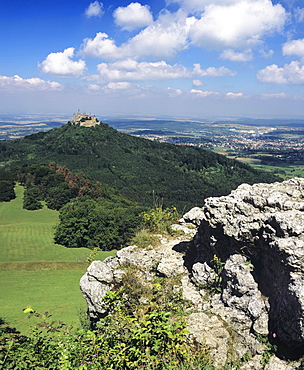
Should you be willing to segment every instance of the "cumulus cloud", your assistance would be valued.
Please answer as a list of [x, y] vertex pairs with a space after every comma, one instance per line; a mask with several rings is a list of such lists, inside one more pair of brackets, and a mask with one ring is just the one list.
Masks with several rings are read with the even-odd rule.
[[130, 89], [132, 85], [128, 82], [111, 82], [106, 85], [106, 88], [113, 90], [123, 90]]
[[176, 54], [184, 50], [188, 47], [188, 39], [187, 39], [190, 28], [196, 19], [192, 18], [187, 18], [184, 12], [178, 12], [173, 14], [169, 13], [161, 14], [158, 20], [143, 30], [124, 46], [129, 50], [130, 55], [139, 56], [148, 56], [154, 58], [172, 58], [176, 56]]
[[[224, 67], [217, 68], [213, 67], [210, 67], [204, 70], [201, 68], [200, 64], [195, 64], [192, 70], [189, 69], [182, 65], [178, 64], [171, 65], [164, 61], [150, 62], [139, 62], [133, 59], [128, 59], [124, 60], [120, 60], [112, 63], [101, 63], [96, 67], [99, 73], [99, 77], [98, 79], [104, 83], [110, 81], [147, 81], [166, 80], [184, 78], [192, 78], [196, 79], [202, 77], [213, 77], [234, 76], [236, 73]], [[199, 80], [195, 81], [197, 87], [199, 83], [202, 85]]]
[[80, 76], [85, 72], [86, 68], [86, 64], [84, 60], [73, 61], [72, 59], [74, 55], [74, 48], [70, 47], [61, 52], [54, 53], [50, 53], [44, 61], [40, 65], [42, 72], [59, 76]]
[[100, 17], [102, 16], [104, 12], [103, 9], [103, 5], [101, 2], [97, 1], [91, 3], [87, 9], [86, 8], [85, 14], [88, 18], [93, 17]]
[[201, 80], [195, 79], [192, 81], [193, 86], [198, 87], [203, 86], [203, 82]]
[[129, 81], [152, 80], [161, 80], [174, 79], [183, 77], [187, 77], [191, 74], [184, 66], [176, 65], [168, 65], [165, 61], [153, 62], [138, 62], [129, 58], [128, 60], [113, 62], [115, 63], [102, 63], [97, 66], [97, 69], [100, 74], [101, 79], [104, 81]]
[[231, 0], [217, 2], [211, 1], [204, 2], [205, 6], [201, 18], [195, 22], [191, 29], [190, 36], [194, 44], [201, 47], [216, 48], [249, 48], [254, 46], [260, 42], [263, 36], [276, 31], [280, 31], [284, 25], [287, 17], [285, 10], [280, 4], [273, 5], [270, 0]]
[[283, 67], [279, 67], [275, 64], [268, 66], [264, 69], [258, 71], [257, 78], [262, 82], [282, 84], [304, 84], [304, 65], [297, 61], [293, 61], [289, 64], [287, 64]]
[[195, 89], [191, 89], [190, 91], [190, 95], [191, 94], [195, 96], [202, 97], [206, 97], [213, 96], [213, 97], [221, 95], [217, 92], [209, 91], [204, 91]]
[[244, 94], [242, 93], [235, 93], [229, 92], [224, 96], [227, 98], [235, 99], [236, 98], [240, 98], [244, 96]]
[[137, 2], [133, 3], [133, 2], [126, 7], [120, 7], [115, 10], [113, 14], [115, 23], [124, 29], [130, 31], [139, 28], [147, 26], [153, 22], [153, 18], [148, 5], [144, 5], [144, 6]]
[[251, 50], [247, 50], [244, 52], [237, 52], [231, 49], [226, 49], [221, 53], [220, 58], [226, 60], [234, 61], [239, 62], [244, 62], [249, 61], [253, 59], [252, 51]]
[[201, 68], [200, 64], [194, 64], [193, 77], [218, 77], [231, 76], [235, 76], [237, 73], [235, 71], [231, 71], [231, 70], [223, 66], [218, 68], [214, 67], [209, 67], [206, 69], [205, 70], [201, 69]]
[[84, 40], [82, 47], [82, 54], [86, 56], [100, 57], [108, 60], [115, 59], [150, 57], [154, 59], [168, 58], [172, 58], [179, 52], [187, 48], [188, 44], [187, 36], [190, 28], [194, 21], [192, 18], [187, 18], [183, 12], [178, 12], [174, 14], [165, 13], [160, 16], [158, 20], [154, 22], [128, 41], [120, 46], [116, 46], [115, 41], [109, 38], [107, 34], [101, 32], [97, 33], [94, 39], [88, 38]]
[[106, 33], [98, 32], [94, 39], [86, 38], [83, 43], [81, 49], [81, 53], [86, 56], [91, 57], [100, 57], [106, 59], [114, 59], [120, 57], [119, 48], [115, 45], [115, 41], [109, 38], [109, 37]]
[[[223, 0], [213, 1], [189, 0], [187, 6], [201, 10], [191, 15], [184, 5], [186, 1], [180, 1], [182, 7], [174, 13], [167, 11], [162, 11], [154, 22], [149, 8], [134, 1], [126, 7], [119, 7], [114, 12], [115, 23], [127, 30], [132, 30], [138, 27], [145, 27], [142, 31], [119, 46], [106, 34], [99, 31], [93, 39], [89, 38], [85, 39], [82, 46], [82, 55], [100, 57], [108, 60], [117, 59], [149, 57], [153, 59], [172, 59], [178, 54], [192, 45], [214, 49], [225, 49], [221, 58], [237, 61], [247, 61], [253, 59], [249, 49], [261, 43], [264, 37], [283, 28], [287, 16], [284, 8], [279, 4], [273, 5], [270, 0]], [[236, 49], [241, 52], [232, 51]]]
[[17, 75], [16, 75], [12, 77], [4, 76], [0, 76], [0, 87], [3, 88], [17, 88], [29, 90], [45, 91], [48, 90], [62, 90], [63, 86], [57, 82], [45, 81], [39, 78], [34, 78], [24, 79]]
[[283, 55], [295, 55], [299, 56], [304, 57], [304, 39], [298, 39], [296, 40], [292, 40], [283, 44], [282, 51]]
[[89, 84], [88, 87], [89, 90], [94, 91], [99, 91], [101, 87], [99, 85], [95, 84]]
[[176, 89], [168, 87], [167, 90], [168, 96], [172, 98], [173, 97], [181, 96], [183, 93], [184, 92], [180, 89]]

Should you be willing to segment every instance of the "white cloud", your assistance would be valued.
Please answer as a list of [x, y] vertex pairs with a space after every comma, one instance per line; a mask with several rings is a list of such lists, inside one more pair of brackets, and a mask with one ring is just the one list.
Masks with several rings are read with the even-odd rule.
[[272, 50], [266, 50], [263, 49], [259, 50], [259, 51], [262, 57], [266, 59], [270, 58], [274, 55], [274, 51]]
[[111, 82], [106, 85], [106, 88], [113, 90], [123, 90], [131, 88], [132, 85], [128, 82]]
[[296, 8], [295, 11], [295, 15], [297, 22], [303, 22], [304, 20], [304, 8]]
[[265, 93], [261, 95], [261, 98], [264, 99], [277, 99], [277, 98], [281, 99], [285, 99], [289, 96], [285, 93], [281, 93], [267, 94]]
[[196, 79], [192, 81], [193, 86], [198, 87], [203, 86], [203, 82], [200, 80]]
[[97, 33], [94, 39], [88, 38], [84, 40], [82, 47], [82, 54], [86, 56], [100, 57], [109, 60], [114, 59], [137, 58], [146, 56], [155, 59], [172, 58], [181, 51], [187, 48], [188, 44], [187, 36], [191, 26], [196, 19], [191, 18], [187, 18], [183, 12], [178, 12], [174, 14], [163, 13], [156, 22], [154, 22], [128, 41], [120, 46], [116, 46], [115, 41], [109, 38], [107, 34], [103, 33]]
[[228, 92], [225, 96], [225, 97], [233, 99], [236, 98], [240, 98], [244, 96], [244, 94], [242, 93], [236, 93]]
[[174, 97], [181, 96], [183, 93], [184, 92], [180, 89], [176, 89], [168, 87], [167, 90], [168, 96], [172, 98]]
[[86, 56], [93, 57], [99, 57], [107, 59], [114, 59], [120, 56], [119, 48], [115, 45], [115, 41], [109, 38], [109, 37], [106, 33], [98, 32], [94, 39], [86, 38], [83, 43], [81, 49], [81, 53]]
[[99, 85], [95, 84], [90, 84], [89, 86], [88, 84], [88, 89], [92, 91], [99, 91], [101, 87]]
[[[191, 7], [197, 7], [202, 10], [194, 16], [190, 16], [186, 9], [182, 8], [173, 14], [168, 11], [161, 12], [157, 20], [153, 21], [149, 8], [134, 1], [126, 7], [119, 7], [114, 11], [115, 22], [125, 29], [131, 30], [140, 26], [145, 28], [135, 36], [119, 46], [106, 33], [98, 32], [94, 39], [89, 38], [85, 39], [82, 46], [83, 55], [103, 58], [107, 60], [131, 58], [136, 59], [147, 57], [154, 59], [171, 59], [191, 45], [202, 47], [208, 47], [212, 49], [226, 49], [223, 53], [223, 59], [247, 61], [253, 59], [249, 49], [261, 43], [264, 37], [283, 28], [287, 16], [284, 8], [279, 4], [275, 5], [269, 0], [234, 0], [210, 1], [188, 1], [192, 3]], [[240, 50], [245, 49], [243, 53], [232, 51], [235, 49]]]
[[128, 60], [113, 62], [115, 63], [102, 63], [97, 66], [98, 71], [100, 74], [101, 80], [106, 81], [129, 81], [152, 80], [161, 80], [174, 79], [184, 77], [189, 77], [190, 73], [184, 66], [176, 65], [168, 65], [165, 61], [153, 62], [138, 62], [134, 60], [128, 59]]
[[82, 75], [85, 71], [86, 67], [86, 63], [82, 60], [74, 61], [71, 59], [74, 55], [74, 48], [70, 47], [61, 52], [54, 53], [50, 53], [44, 61], [39, 65], [42, 71], [42, 72], [59, 76], [78, 76]]
[[113, 14], [115, 23], [124, 29], [130, 31], [139, 28], [147, 26], [153, 22], [153, 18], [148, 5], [144, 5], [144, 6], [137, 2], [133, 3], [133, 2], [126, 7], [120, 7], [115, 10]]
[[101, 2], [97, 1], [96, 1], [92, 3], [91, 3], [87, 9], [86, 8], [85, 14], [88, 18], [96, 16], [96, 17], [100, 17], [102, 16], [104, 12], [103, 11], [103, 5]]
[[299, 40], [294, 40], [284, 43], [282, 49], [282, 54], [285, 55], [295, 55], [299, 56], [304, 57], [304, 39], [297, 39]]
[[289, 64], [287, 64], [283, 67], [279, 67], [275, 64], [268, 66], [264, 70], [259, 70], [257, 74], [257, 78], [262, 82], [274, 83], [281, 84], [304, 84], [304, 65], [297, 61], [293, 61]]
[[201, 69], [201, 68], [200, 64], [194, 64], [193, 76], [198, 77], [218, 77], [231, 76], [235, 76], [237, 73], [234, 71], [229, 70], [228, 68], [224, 67], [223, 66], [218, 68], [214, 67], [209, 67], [205, 70]]
[[0, 76], [0, 88], [19, 88], [27, 90], [35, 90], [39, 91], [54, 90], [62, 90], [63, 86], [57, 82], [45, 81], [39, 78], [34, 78], [24, 79], [17, 75], [16, 75], [12, 77], [4, 76]]
[[204, 70], [201, 68], [200, 64], [194, 64], [193, 70], [191, 70], [182, 65], [178, 64], [171, 65], [164, 61], [150, 62], [139, 62], [133, 59], [127, 59], [125, 60], [121, 60], [111, 63], [100, 63], [97, 67], [99, 74], [99, 78], [97, 78], [101, 83], [105, 83], [109, 81], [155, 81], [185, 78], [196, 78], [196, 84], [202, 84], [197, 78], [202, 77], [216, 77], [233, 76], [237, 73], [223, 67], [218, 68], [210, 67]]
[[125, 46], [128, 48], [130, 55], [139, 56], [148, 56], [154, 58], [173, 58], [178, 53], [186, 49], [188, 45], [188, 41], [187, 37], [191, 26], [195, 20], [194, 18], [187, 18], [184, 12], [178, 12], [174, 14], [166, 13], [161, 14], [158, 20], [142, 31], [132, 39]]
[[219, 48], [249, 48], [254, 46], [260, 42], [263, 37], [276, 31], [280, 31], [284, 25], [287, 17], [285, 10], [280, 4], [273, 5], [270, 0], [236, 0], [230, 1], [211, 2], [204, 2], [205, 7], [201, 17], [192, 27], [190, 34], [193, 43], [198, 46], [214, 49]]
[[180, 6], [190, 12], [199, 12], [204, 11], [207, 5], [214, 4], [215, 2], [219, 5], [227, 5], [235, 3], [241, 1], [239, 0], [190, 0], [165, 0], [168, 5], [172, 3], [176, 3], [180, 4]]
[[213, 96], [213, 97], [221, 95], [217, 92], [209, 91], [204, 91], [195, 89], [191, 89], [190, 92], [192, 94], [195, 96], [202, 97], [206, 97]]
[[252, 51], [251, 50], [247, 50], [244, 52], [237, 52], [231, 49], [226, 49], [221, 53], [220, 58], [226, 60], [234, 61], [239, 62], [244, 62], [249, 61], [253, 59]]

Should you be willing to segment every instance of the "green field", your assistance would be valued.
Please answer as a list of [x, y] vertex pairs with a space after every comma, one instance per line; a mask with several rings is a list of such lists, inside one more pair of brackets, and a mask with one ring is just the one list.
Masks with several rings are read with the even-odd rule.
[[[91, 253], [88, 249], [82, 248], [72, 249], [54, 244], [53, 239], [54, 228], [58, 221], [58, 212], [45, 208], [35, 211], [27, 211], [22, 208], [23, 188], [17, 185], [16, 190], [17, 198], [9, 202], [0, 203], [0, 316], [18, 329], [24, 332], [32, 324], [27, 320], [27, 315], [23, 314], [22, 309], [29, 305], [38, 312], [42, 313], [48, 311], [55, 320], [61, 320], [69, 324], [79, 326], [79, 311], [86, 311], [86, 304], [79, 290], [79, 279], [85, 272], [88, 265], [86, 260]], [[102, 260], [115, 252], [98, 252], [95, 258]]]
[[[301, 161], [293, 163], [283, 162], [277, 165], [273, 165], [261, 164], [261, 161], [250, 154], [246, 156], [245, 152], [240, 153], [234, 152], [228, 148], [224, 147], [214, 147], [213, 151], [215, 152], [248, 164], [255, 168], [259, 170], [267, 171], [279, 174], [282, 179], [286, 180], [295, 177], [304, 177], [304, 163]], [[267, 157], [267, 153], [261, 152], [260, 154]], [[271, 158], [271, 154], [268, 154], [269, 158]]]

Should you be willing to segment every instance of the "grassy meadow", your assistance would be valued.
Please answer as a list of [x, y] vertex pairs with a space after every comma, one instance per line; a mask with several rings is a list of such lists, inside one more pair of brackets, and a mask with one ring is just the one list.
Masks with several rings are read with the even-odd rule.
[[[86, 303], [79, 290], [79, 279], [85, 272], [88, 265], [86, 261], [93, 251], [83, 248], [73, 249], [54, 244], [53, 239], [54, 228], [58, 221], [59, 212], [50, 210], [45, 207], [41, 210], [29, 211], [22, 208], [23, 195], [24, 189], [18, 185], [15, 190], [17, 198], [9, 202], [0, 202], [0, 317], [24, 333], [31, 323], [21, 309], [27, 306], [32, 306], [35, 311], [42, 313], [47, 311], [52, 315], [54, 320], [61, 320], [68, 324], [79, 326], [79, 311], [86, 311]], [[115, 252], [97, 252], [95, 259], [103, 259]]]

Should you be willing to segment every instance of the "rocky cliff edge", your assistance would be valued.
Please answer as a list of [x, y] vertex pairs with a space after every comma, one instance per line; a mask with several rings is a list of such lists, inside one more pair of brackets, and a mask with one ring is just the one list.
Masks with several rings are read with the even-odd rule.
[[[80, 281], [81, 291], [88, 304], [88, 313], [93, 320], [107, 314], [102, 301], [105, 292], [121, 281], [124, 272], [122, 267], [126, 262], [138, 266], [138, 276], [147, 281], [151, 280], [156, 273], [169, 278], [178, 277], [184, 298], [191, 301], [192, 306], [188, 316], [189, 330], [194, 337], [207, 345], [214, 360], [215, 367], [221, 368], [231, 356], [241, 364], [240, 369], [276, 369], [288, 370], [300, 368], [297, 361], [290, 362], [283, 361], [288, 359], [295, 360], [304, 355], [304, 178], [295, 178], [284, 182], [271, 184], [241, 185], [228, 196], [207, 199], [201, 208], [197, 207], [186, 213], [175, 228], [183, 231], [185, 235], [174, 240], [163, 239], [161, 244], [155, 248], [141, 249], [133, 245], [118, 251], [116, 256], [108, 258], [104, 261], [94, 261]], [[279, 347], [277, 355], [265, 360], [267, 349], [261, 338]]]

